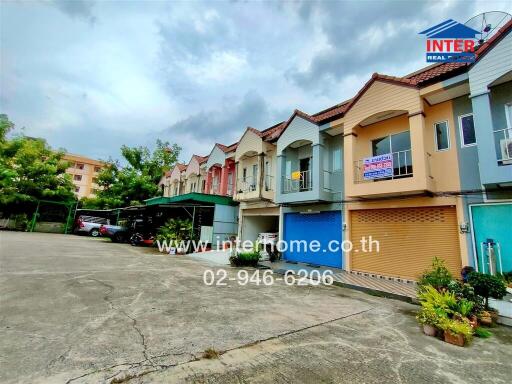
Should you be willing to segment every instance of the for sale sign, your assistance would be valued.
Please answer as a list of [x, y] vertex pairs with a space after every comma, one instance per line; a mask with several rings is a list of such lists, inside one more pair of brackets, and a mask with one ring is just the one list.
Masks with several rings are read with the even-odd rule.
[[387, 154], [365, 158], [363, 165], [363, 179], [370, 180], [391, 177], [393, 176], [393, 157], [391, 153]]

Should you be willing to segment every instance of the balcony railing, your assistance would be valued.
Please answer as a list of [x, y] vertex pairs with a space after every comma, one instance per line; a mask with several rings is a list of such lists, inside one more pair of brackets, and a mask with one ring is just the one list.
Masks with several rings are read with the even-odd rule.
[[311, 171], [303, 171], [299, 172], [299, 178], [295, 179], [292, 179], [288, 177], [283, 177], [283, 190], [282, 188], [283, 193], [289, 193], [311, 191], [312, 189], [312, 182]]
[[265, 175], [264, 180], [264, 190], [267, 191], [273, 191], [274, 189], [274, 177], [270, 175]]
[[364, 179], [364, 159], [361, 159], [354, 162], [354, 179], [355, 183], [373, 182], [385, 180], [390, 180], [404, 178], [413, 176], [413, 171], [411, 150], [400, 151], [391, 153], [393, 158], [393, 171], [390, 176], [381, 178], [371, 179]]
[[246, 193], [256, 191], [256, 185], [257, 187], [256, 178], [257, 177], [251, 176], [250, 177], [242, 178], [237, 179], [237, 184], [236, 189], [237, 193]]
[[504, 165], [512, 165], [512, 128], [504, 128], [506, 129], [494, 130], [494, 138], [496, 145], [496, 149], [497, 153], [498, 163]]

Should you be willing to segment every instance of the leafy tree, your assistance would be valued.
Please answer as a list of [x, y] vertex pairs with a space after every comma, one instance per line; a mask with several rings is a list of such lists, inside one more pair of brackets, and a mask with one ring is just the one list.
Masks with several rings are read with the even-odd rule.
[[170, 169], [176, 164], [181, 148], [177, 145], [157, 140], [155, 149], [152, 153], [148, 148], [143, 146], [135, 147], [121, 146], [121, 152], [128, 165], [123, 167], [118, 162], [111, 159], [107, 162], [107, 166], [99, 173], [97, 183], [101, 187], [95, 199], [84, 199], [80, 202], [84, 208], [98, 209], [124, 207], [143, 204], [143, 200], [160, 195], [160, 191], [157, 184], [164, 172]]
[[485, 308], [488, 310], [489, 298], [501, 299], [507, 294], [506, 287], [505, 283], [500, 277], [477, 272], [471, 272], [468, 276], [468, 283], [474, 287], [475, 293], [485, 299]]
[[0, 118], [0, 205], [4, 207], [11, 206], [29, 205], [40, 199], [59, 201], [70, 201], [74, 199], [74, 188], [70, 176], [64, 173], [69, 164], [62, 159], [64, 152], [52, 150], [44, 139], [32, 138], [20, 135], [8, 140], [6, 135], [14, 126], [4, 114]]

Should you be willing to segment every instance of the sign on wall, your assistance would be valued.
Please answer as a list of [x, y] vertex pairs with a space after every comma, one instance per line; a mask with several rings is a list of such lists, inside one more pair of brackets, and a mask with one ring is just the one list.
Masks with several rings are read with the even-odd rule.
[[393, 156], [390, 152], [389, 154], [387, 154], [365, 158], [363, 165], [363, 178], [366, 180], [370, 180], [382, 178], [393, 177]]
[[301, 178], [301, 176], [300, 171], [294, 171], [296, 172], [292, 172], [291, 177], [292, 180], [300, 180]]

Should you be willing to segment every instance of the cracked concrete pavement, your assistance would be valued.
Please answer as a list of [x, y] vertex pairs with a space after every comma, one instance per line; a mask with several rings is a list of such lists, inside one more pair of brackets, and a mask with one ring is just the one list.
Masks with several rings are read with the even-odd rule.
[[[241, 286], [232, 281], [225, 287], [205, 286], [202, 280], [203, 271], [220, 267], [186, 257], [162, 255], [152, 249], [136, 248], [102, 239], [48, 234], [0, 232], [0, 383], [91, 383], [121, 381], [136, 383], [168, 382], [250, 383], [385, 382], [424, 383], [509, 382], [512, 365], [512, 329], [504, 327], [495, 328], [491, 339], [475, 341], [469, 348], [459, 348], [422, 335], [414, 319], [415, 306], [338, 287], [311, 287], [287, 286], [280, 281], [270, 287], [252, 284]], [[223, 352], [219, 359], [207, 360], [201, 355], [208, 347]], [[237, 270], [228, 268], [229, 277], [234, 277]]]

